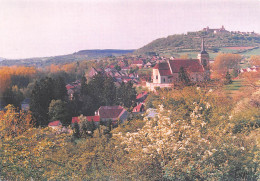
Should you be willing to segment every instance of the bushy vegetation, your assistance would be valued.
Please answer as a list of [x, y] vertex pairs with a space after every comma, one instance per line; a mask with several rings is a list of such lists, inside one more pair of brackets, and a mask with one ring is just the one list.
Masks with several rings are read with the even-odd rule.
[[[99, 66], [99, 63], [93, 64], [78, 63], [61, 66], [53, 65], [47, 68], [46, 72], [30, 68], [13, 67], [5, 69], [0, 69], [0, 80], [3, 85], [1, 92], [7, 98], [16, 98], [4, 100], [9, 104], [0, 113], [0, 180], [7, 180], [162, 180], [259, 180], [260, 172], [259, 166], [260, 162], [259, 152], [260, 116], [259, 72], [249, 72], [238, 75], [241, 82], [240, 88], [235, 90], [232, 96], [226, 94], [227, 87], [223, 85], [221, 81], [208, 82], [199, 87], [189, 84], [180, 86], [170, 89], [158, 89], [156, 93], [150, 93], [146, 101], [146, 108], [154, 108], [158, 115], [154, 118], [146, 117], [146, 114], [139, 116], [132, 116], [129, 120], [114, 129], [109, 122], [106, 126], [95, 125], [93, 121], [87, 121], [83, 115], [79, 117], [80, 123], [71, 128], [69, 124], [72, 116], [82, 114], [92, 114], [100, 105], [114, 105], [119, 104], [131, 108], [135, 100], [136, 92], [131, 83], [123, 84], [117, 88], [111, 79], [99, 74], [89, 81], [82, 77], [80, 94], [69, 101], [65, 87], [66, 81], [80, 79], [86, 70], [93, 65]], [[20, 111], [18, 106], [22, 95], [32, 95], [31, 111]], [[46, 127], [49, 121], [59, 120], [66, 126], [64, 129], [56, 130]], [[214, 70], [217, 72], [228, 64], [224, 55], [220, 55]], [[230, 55], [229, 60], [235, 59], [223, 72], [225, 74], [228, 70], [239, 66], [240, 57]], [[260, 56], [254, 56], [248, 61], [253, 65], [258, 65]], [[185, 84], [185, 71], [181, 75]], [[233, 77], [227, 76], [227, 80], [231, 81]], [[223, 81], [223, 75], [219, 79]]]
[[[158, 113], [158, 117], [131, 120], [110, 131], [107, 127], [99, 126], [91, 136], [86, 136], [79, 139], [71, 132], [59, 132], [46, 128], [32, 128], [30, 112], [23, 115], [14, 112], [12, 107], [7, 107], [5, 111], [0, 111], [1, 129], [0, 153], [1, 179], [12, 180], [92, 180], [255, 180], [259, 179], [259, 139], [251, 135], [260, 134], [257, 126], [259, 119], [259, 106], [256, 92], [246, 104], [251, 106], [250, 111], [240, 111], [239, 105], [231, 98], [226, 97], [222, 90], [216, 90], [194, 87], [186, 87], [179, 90], [159, 90], [157, 99], [151, 100]], [[17, 134], [12, 134], [10, 127], [22, 130]], [[14, 116], [18, 119], [14, 122], [11, 121]], [[245, 123], [247, 119], [249, 124]]]

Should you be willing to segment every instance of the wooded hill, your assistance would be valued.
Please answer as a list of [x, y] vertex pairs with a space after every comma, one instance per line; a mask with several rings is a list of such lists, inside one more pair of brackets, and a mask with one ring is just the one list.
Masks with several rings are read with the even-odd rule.
[[205, 37], [206, 49], [210, 52], [218, 52], [220, 48], [227, 47], [260, 47], [260, 35], [255, 33], [249, 34], [229, 33], [231, 32], [221, 33], [217, 34], [204, 32], [202, 30], [197, 32], [188, 32], [187, 34], [183, 34], [171, 35], [165, 38], [160, 38], [155, 40], [141, 48], [135, 51], [136, 54], [145, 54], [149, 55], [158, 54], [162, 54], [166, 52], [171, 52], [175, 53], [186, 52], [199, 51], [201, 46], [201, 37]]
[[0, 66], [8, 66], [17, 65], [32, 66], [41, 67], [48, 66], [52, 64], [63, 64], [68, 63], [85, 60], [89, 60], [99, 58], [111, 56], [119, 56], [125, 54], [131, 53], [135, 50], [129, 50], [109, 49], [105, 49], [103, 50], [99, 49], [96, 49], [92, 50], [83, 50], [76, 52], [72, 54], [56, 56], [48, 57], [33, 58], [23, 59], [5, 59], [0, 62]]

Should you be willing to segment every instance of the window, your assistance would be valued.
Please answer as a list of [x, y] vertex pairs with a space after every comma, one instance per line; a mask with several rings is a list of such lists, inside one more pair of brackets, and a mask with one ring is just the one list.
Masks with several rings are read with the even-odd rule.
[[156, 75], [156, 79], [158, 79], [158, 75]]
[[163, 78], [163, 82], [165, 82], [165, 78]]

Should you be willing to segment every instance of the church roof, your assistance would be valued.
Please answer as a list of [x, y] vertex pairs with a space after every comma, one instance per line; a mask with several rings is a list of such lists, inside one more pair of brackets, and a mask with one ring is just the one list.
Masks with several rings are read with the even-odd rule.
[[202, 72], [204, 71], [203, 67], [200, 63], [198, 59], [173, 59], [175, 60], [171, 60], [169, 61], [171, 68], [172, 72], [174, 73], [178, 73], [181, 67], [185, 68], [188, 72]]
[[[156, 69], [158, 69], [161, 76], [168, 76], [172, 74], [173, 73], [178, 73], [181, 67], [182, 67], [188, 71], [186, 72], [202, 72], [204, 71], [203, 67], [200, 63], [198, 59], [175, 59], [173, 60], [169, 60], [169, 64], [166, 62], [155, 64], [157, 65], [153, 68]], [[170, 64], [170, 68], [169, 66]]]

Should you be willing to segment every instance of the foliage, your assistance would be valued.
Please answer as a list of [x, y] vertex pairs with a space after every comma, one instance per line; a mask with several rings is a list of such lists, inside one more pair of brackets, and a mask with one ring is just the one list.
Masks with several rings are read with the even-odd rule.
[[53, 100], [50, 102], [48, 114], [50, 119], [50, 121], [54, 121], [58, 120], [61, 121], [62, 124], [66, 126], [70, 124], [71, 123], [71, 119], [69, 113], [68, 106], [66, 102], [59, 100]]
[[233, 69], [237, 71], [239, 68], [239, 64], [242, 58], [241, 55], [235, 54], [219, 54], [215, 59], [215, 60], [212, 67], [213, 73], [213, 77], [217, 77], [217, 78], [226, 76], [224, 74], [228, 71], [230, 70], [228, 69]]
[[[62, 132], [47, 128], [32, 128], [30, 113], [16, 112], [13, 106], [8, 106], [5, 111], [0, 111], [0, 166], [1, 170], [0, 175], [1, 180], [150, 180], [251, 180], [258, 180], [260, 172], [259, 145], [259, 130], [256, 126], [248, 127], [243, 125], [243, 120], [250, 124], [259, 120], [259, 92], [253, 93], [251, 97], [247, 97], [237, 103], [230, 98], [226, 97], [222, 90], [213, 90], [206, 87], [202, 88], [189, 86], [176, 90], [159, 90], [155, 99], [151, 98], [153, 106], [157, 108], [158, 116], [153, 119], [149, 118], [131, 120], [110, 131], [111, 127], [99, 126], [93, 129], [94, 124], [86, 120], [84, 116], [80, 117], [80, 125], [72, 132], [69, 127]], [[82, 138], [79, 134], [83, 134]]]
[[[82, 115], [78, 117], [80, 118], [79, 119], [80, 121], [78, 125], [79, 127], [79, 134], [81, 138], [86, 138], [88, 136], [92, 136], [94, 132], [94, 131], [96, 128], [94, 121], [89, 121]], [[78, 128], [75, 128], [75, 131], [77, 131], [76, 129]]]
[[[143, 171], [136, 173], [137, 178], [144, 180], [159, 180], [165, 179], [174, 180], [237, 180], [241, 179], [252, 180], [256, 180], [260, 169], [256, 169], [259, 162], [256, 157], [257, 151], [254, 140], [249, 140], [245, 143], [246, 136], [242, 134], [236, 135], [232, 133], [233, 126], [228, 119], [228, 115], [223, 117], [214, 117], [214, 112], [218, 113], [220, 110], [214, 110], [216, 107], [205, 98], [199, 95], [196, 102], [188, 104], [189, 98], [184, 102], [193, 108], [189, 114], [190, 119], [182, 119], [173, 117], [173, 112], [160, 106], [158, 118], [151, 120], [146, 120], [146, 124], [139, 131], [132, 133], [127, 133], [125, 136], [120, 133], [116, 134], [117, 138], [122, 140], [131, 162], [129, 163], [131, 166], [145, 164], [151, 167], [143, 167]], [[201, 94], [201, 91], [197, 91], [197, 93]], [[183, 95], [186, 99], [187, 94]], [[167, 98], [169, 95], [163, 95]], [[154, 179], [153, 176], [159, 176]], [[239, 153], [240, 157], [236, 158]], [[211, 97], [209, 94], [207, 97]]]
[[4, 111], [0, 111], [0, 134], [1, 139], [7, 137], [14, 137], [20, 135], [33, 126], [33, 122], [31, 114], [29, 112], [25, 112], [19, 111], [21, 112], [16, 112], [16, 110], [14, 106], [13, 105], [10, 105], [6, 106]]
[[232, 84], [233, 80], [232, 82], [231, 76], [228, 70], [225, 77], [224, 85], [225, 83], [225, 85]]
[[67, 100], [67, 96], [65, 84], [63, 81], [63, 79], [59, 79], [55, 80], [51, 78], [47, 77], [35, 82], [31, 95], [30, 109], [32, 112], [32, 114], [36, 120], [36, 122], [37, 126], [42, 125], [47, 125], [49, 122], [48, 112], [49, 106], [52, 100], [56, 100], [59, 99], [63, 101]]
[[11, 88], [7, 88], [3, 93], [3, 100], [5, 105], [11, 104], [15, 106], [16, 108], [20, 108], [22, 100], [24, 99], [23, 93], [19, 90], [17, 86], [15, 86]]
[[253, 66], [260, 66], [260, 55], [254, 55], [250, 57], [250, 64]]
[[36, 74], [37, 73], [36, 68], [32, 67], [26, 67], [22, 66], [16, 67], [18, 66], [13, 66], [11, 67], [0, 67], [0, 85], [1, 85], [0, 89], [0, 93], [7, 89], [8, 88], [12, 87], [10, 86], [18, 85], [18, 87], [22, 86], [20, 87], [26, 86], [26, 85], [28, 82], [28, 80], [26, 79], [34, 77]]
[[117, 93], [117, 102], [121, 105], [126, 106], [124, 107], [130, 108], [130, 107], [135, 105], [136, 99], [136, 91], [134, 87], [133, 88], [133, 83], [130, 81], [125, 84], [126, 83], [122, 83], [120, 87], [118, 88]]
[[[136, 100], [136, 92], [134, 87], [133, 86], [132, 82], [124, 83], [122, 83], [120, 87], [116, 88], [116, 87], [112, 78], [101, 74], [97, 74], [90, 80], [88, 84], [84, 83], [82, 89], [81, 87], [82, 103], [82, 109], [81, 113], [85, 115], [93, 115], [96, 110], [101, 106], [110, 106], [118, 104], [122, 105], [128, 108], [129, 108], [135, 104]], [[84, 78], [81, 81], [86, 82]]]
[[189, 86], [190, 80], [188, 74], [184, 68], [182, 67], [181, 67], [178, 74], [178, 79], [182, 84], [187, 86], [188, 84]]

